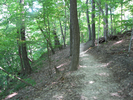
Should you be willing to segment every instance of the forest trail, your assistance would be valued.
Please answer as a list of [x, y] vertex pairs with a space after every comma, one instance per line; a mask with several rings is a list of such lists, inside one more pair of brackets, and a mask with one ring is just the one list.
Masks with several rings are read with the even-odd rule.
[[[130, 38], [131, 37], [128, 37], [123, 39], [116, 41], [111, 41], [105, 44], [102, 44], [97, 47], [89, 48], [84, 53], [83, 51], [80, 55], [80, 60], [79, 65], [80, 65], [77, 71], [71, 72], [68, 70], [70, 66], [71, 61], [71, 57], [69, 56], [69, 52], [70, 48], [68, 47], [60, 51], [57, 51], [57, 53], [53, 55], [51, 55], [51, 61], [52, 61], [51, 65], [53, 66], [52, 70], [53, 74], [52, 73], [52, 78], [49, 77], [49, 73], [48, 60], [43, 61], [45, 56], [46, 58], [46, 55], [42, 56], [39, 60], [32, 64], [35, 66], [39, 66], [38, 71], [31, 74], [29, 77], [36, 81], [37, 84], [35, 86], [41, 90], [37, 90], [30, 86], [28, 86], [18, 91], [18, 95], [9, 100], [133, 100], [133, 60], [133, 51], [130, 52], [130, 56], [127, 56], [128, 46]], [[57, 76], [54, 69], [54, 65], [55, 66], [64, 74], [58, 75]], [[65, 70], [65, 72], [62, 71]]]
[[91, 54], [87, 53], [84, 53], [80, 55], [80, 67], [81, 67], [79, 71], [79, 73], [81, 73], [85, 75], [84, 79], [82, 79], [82, 81], [84, 85], [82, 89], [82, 93], [81, 100], [123, 100], [121, 96], [118, 94], [119, 90], [119, 84], [115, 82], [114, 77], [112, 73], [107, 67], [109, 63], [101, 63], [98, 58], [94, 58]]
[[[70, 83], [65, 83], [65, 86], [71, 85], [71, 89], [66, 88], [69, 90], [67, 92], [70, 92], [70, 94], [68, 93], [68, 94], [62, 91], [56, 91], [53, 93], [53, 97], [46, 99], [46, 94], [45, 92], [41, 94], [38, 98], [34, 98], [34, 100], [125, 100], [118, 94], [119, 90], [119, 84], [115, 82], [114, 77], [112, 73], [107, 67], [107, 65], [110, 63], [102, 63], [96, 58], [91, 55], [92, 54], [86, 53], [82, 53], [80, 56], [80, 68], [76, 71], [70, 74], [72, 75], [68, 76], [71, 80], [71, 78], [75, 81], [69, 80], [72, 82]], [[49, 94], [50, 94], [50, 92], [46, 93]], [[51, 92], [53, 92], [52, 89]], [[62, 89], [64, 89], [63, 87]]]

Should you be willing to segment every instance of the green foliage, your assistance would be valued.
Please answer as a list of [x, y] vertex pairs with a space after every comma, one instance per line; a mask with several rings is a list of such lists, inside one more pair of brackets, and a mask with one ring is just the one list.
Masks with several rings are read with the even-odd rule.
[[[20, 81], [18, 81], [14, 88], [14, 91], [18, 91], [18, 90], [23, 88], [28, 85]], [[34, 86], [36, 84], [35, 81], [29, 78], [23, 80], [26, 81], [28, 83], [29, 83]], [[14, 84], [15, 84], [15, 83], [14, 82]]]
[[[5, 96], [9, 94], [19, 90], [20, 89], [24, 88], [24, 87], [28, 85], [24, 83], [20, 81], [19, 81], [12, 76], [13, 75], [7, 75], [6, 73], [2, 73], [0, 70], [0, 80], [1, 78], [0, 83], [0, 89], [1, 93], [0, 91], [0, 96], [4, 98]], [[29, 78], [25, 78], [24, 81], [27, 81], [25, 82], [29, 83], [34, 86], [36, 83], [35, 81]]]
[[[25, 0], [24, 7], [24, 13], [22, 14], [22, 6], [18, 1], [19, 0], [0, 0], [0, 66], [4, 68], [5, 70], [11, 74], [13, 74], [17, 75], [17, 73], [21, 71], [20, 59], [19, 55], [18, 46], [23, 43], [26, 43], [28, 55], [28, 57], [34, 61], [35, 61], [35, 63], [31, 63], [33, 69], [34, 66], [34, 69], [38, 69], [38, 65], [39, 66], [43, 67], [43, 60], [47, 59], [47, 45], [46, 38], [48, 38], [51, 42], [51, 43], [54, 48], [54, 39], [53, 30], [56, 31], [58, 37], [62, 46], [63, 42], [59, 20], [61, 21], [63, 29], [64, 34], [65, 32], [65, 24], [66, 26], [66, 43], [68, 44], [70, 43], [69, 39], [70, 35], [70, 12], [69, 10], [70, 4], [69, 0], [65, 0], [65, 2], [62, 0], [37, 0], [39, 1], [31, 0]], [[110, 11], [111, 8], [112, 12], [112, 13], [107, 16], [101, 14], [100, 17], [100, 31], [99, 36], [103, 36], [103, 27], [104, 23], [103, 18], [108, 18], [109, 22], [109, 29], [111, 25], [110, 16], [111, 14], [113, 18], [112, 24], [113, 28], [117, 30], [117, 32], [121, 30], [121, 27], [126, 27], [130, 28], [133, 25], [131, 16], [133, 13], [133, 7], [132, 0], [126, 0], [123, 2], [120, 0], [100, 0], [100, 5], [104, 12], [105, 10], [105, 3], [107, 3]], [[86, 17], [86, 13], [87, 5], [85, 4], [86, 0], [77, 0], [78, 14], [80, 30], [80, 33], [82, 33], [84, 37], [83, 39], [81, 38], [80, 40], [85, 42], [88, 38], [88, 30]], [[91, 0], [89, 0], [88, 6], [90, 21], [90, 25], [92, 24], [91, 15], [93, 13], [97, 14], [96, 15], [95, 21], [96, 25], [96, 37], [98, 37], [99, 13], [100, 12], [101, 13], [97, 4], [96, 2], [95, 6], [96, 4], [96, 10], [92, 12], [91, 5]], [[0, 72], [0, 87], [7, 89], [8, 87], [8, 75], [1, 71]], [[20, 30], [22, 22], [22, 16], [23, 15], [25, 22], [25, 30], [26, 41], [22, 41], [20, 37]], [[17, 83], [13, 80], [12, 85], [14, 89], [12, 90], [18, 90], [26, 86], [23, 82], [18, 82], [16, 86], [13, 85]], [[29, 79], [24, 80], [34, 85], [35, 84], [33, 80]], [[121, 2], [123, 7], [122, 22], [121, 20]], [[128, 17], [127, 16], [125, 20], [124, 18], [126, 10], [127, 11], [129, 12]], [[40, 30], [39, 25], [43, 31], [43, 34]], [[3, 94], [6, 94], [4, 90]], [[66, 10], [66, 15], [65, 13]], [[36, 66], [33, 65], [35, 64]]]

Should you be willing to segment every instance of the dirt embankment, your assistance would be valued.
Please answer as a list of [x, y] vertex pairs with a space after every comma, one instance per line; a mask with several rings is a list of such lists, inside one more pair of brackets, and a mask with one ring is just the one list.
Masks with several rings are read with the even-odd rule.
[[[30, 75], [29, 77], [35, 80], [37, 84], [35, 86], [39, 88], [40, 88], [40, 90], [36, 90], [32, 87], [28, 86], [25, 88], [18, 91], [18, 95], [11, 99], [9, 100], [17, 100], [15, 99], [24, 100], [133, 100], [133, 48], [131, 48], [130, 56], [128, 53], [128, 47], [130, 38], [131, 37], [128, 36], [124, 37], [119, 38], [119, 40], [115, 41], [109, 41], [106, 43], [101, 44], [98, 46], [92, 48], [88, 48], [86, 51], [81, 54], [80, 55], [80, 66], [78, 70], [74, 72], [72, 72], [68, 71], [69, 67], [70, 67], [71, 57], [69, 57], [69, 47], [66, 48], [61, 51], [56, 52], [56, 54], [51, 56], [51, 65], [50, 67], [52, 70], [51, 78], [50, 75], [48, 61], [43, 59], [44, 58], [39, 59], [34, 65], [39, 67], [38, 71], [37, 72]], [[64, 74], [56, 75], [54, 67], [55, 66]]]

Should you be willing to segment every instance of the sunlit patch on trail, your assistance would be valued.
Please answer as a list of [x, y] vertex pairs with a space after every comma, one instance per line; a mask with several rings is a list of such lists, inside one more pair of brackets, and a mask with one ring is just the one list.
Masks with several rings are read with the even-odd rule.
[[96, 81], [88, 81], [86, 82], [84, 83], [86, 84], [92, 84]]
[[59, 100], [61, 100], [63, 99], [63, 94], [59, 94], [61, 95], [56, 95], [52, 97]]
[[88, 100], [88, 98], [82, 95], [81, 96], [81, 100]]
[[108, 75], [110, 74], [106, 73], [102, 72], [104, 73], [97, 73], [97, 75], [104, 76], [110, 76]]
[[117, 93], [110, 93], [111, 96], [122, 97]]
[[106, 67], [112, 62], [109, 62], [104, 64], [101, 66], [97, 66], [100, 67]]
[[81, 66], [81, 65], [78, 67], [85, 68], [88, 66]]

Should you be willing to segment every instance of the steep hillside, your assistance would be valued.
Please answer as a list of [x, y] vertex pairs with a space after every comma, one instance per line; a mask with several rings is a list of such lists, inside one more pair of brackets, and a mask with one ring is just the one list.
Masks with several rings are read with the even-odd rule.
[[[131, 51], [129, 55], [128, 50], [128, 49], [130, 37], [126, 35], [124, 36], [119, 36], [119, 39], [114, 41], [109, 41], [106, 43], [101, 44], [98, 46], [89, 48], [85, 51], [80, 54], [80, 65], [78, 70], [74, 72], [68, 72], [71, 60], [71, 57], [69, 57], [69, 46], [61, 51], [57, 51], [55, 55], [50, 55], [50, 59], [51, 57], [50, 64], [48, 60], [44, 60], [45, 56], [47, 59], [47, 55], [42, 56], [39, 60], [34, 63], [33, 66], [38, 68], [38, 71], [31, 74], [29, 77], [35, 80], [37, 84], [35, 86], [40, 89], [38, 90], [37, 90], [32, 87], [28, 86], [25, 88], [18, 91], [17, 90], [17, 95], [12, 98], [12, 99], [10, 97], [10, 100], [42, 100], [133, 100], [133, 48], [131, 48]], [[55, 66], [59, 72], [57, 75], [56, 73]]]

